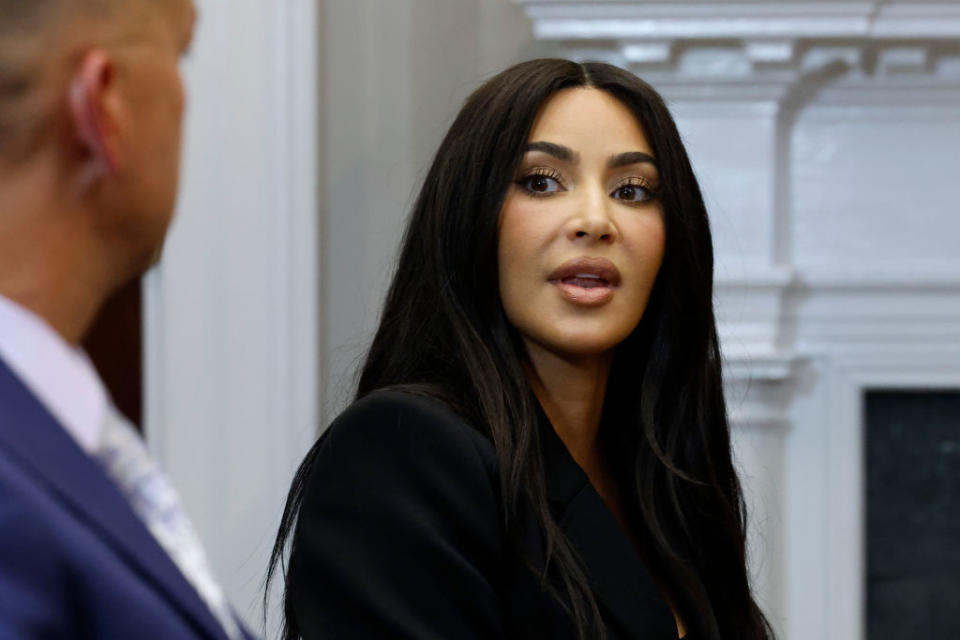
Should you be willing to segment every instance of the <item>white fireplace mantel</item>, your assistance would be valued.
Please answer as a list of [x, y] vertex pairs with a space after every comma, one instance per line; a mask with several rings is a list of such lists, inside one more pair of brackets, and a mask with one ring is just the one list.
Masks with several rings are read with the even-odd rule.
[[953, 38], [960, 34], [960, 6], [951, 0], [919, 2], [899, 0], [868, 0], [854, 1], [808, 0], [781, 2], [758, 0], [736, 2], [693, 0], [611, 2], [583, 0], [514, 0], [524, 6], [533, 23], [534, 37], [543, 40], [606, 39], [646, 41], [742, 39], [746, 41], [778, 41], [789, 42], [807, 38], [892, 39], [919, 39], [928, 40]]
[[956, 150], [960, 145], [960, 1], [871, 0], [867, 1], [661, 1], [513, 0], [524, 8], [544, 51], [576, 60], [603, 60], [633, 71], [660, 90], [675, 116], [711, 212], [717, 263], [716, 302], [736, 449], [752, 511], [751, 562], [759, 598], [785, 640], [864, 639], [866, 590], [862, 396], [870, 388], [960, 388], [960, 182], [956, 178]]
[[513, 0], [523, 6], [532, 24], [534, 37], [575, 59], [602, 59], [659, 76], [667, 85], [695, 84], [711, 77], [714, 84], [733, 83], [736, 94], [750, 101], [761, 86], [790, 84], [798, 77], [838, 60], [851, 67], [863, 66], [871, 72], [935, 74], [941, 65], [956, 67], [960, 45], [960, 4], [954, 0], [927, 1], [879, 0], [849, 2], [826, 0], [779, 2], [760, 0], [734, 2], [693, 0], [611, 2], [583, 0]]

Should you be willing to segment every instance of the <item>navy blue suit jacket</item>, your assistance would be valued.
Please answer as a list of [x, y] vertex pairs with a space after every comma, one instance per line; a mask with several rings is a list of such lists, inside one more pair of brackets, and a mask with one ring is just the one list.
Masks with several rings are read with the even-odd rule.
[[79, 638], [158, 640], [187, 639], [228, 640], [223, 630], [195, 591], [128, 505], [122, 493], [0, 359], [0, 640]]

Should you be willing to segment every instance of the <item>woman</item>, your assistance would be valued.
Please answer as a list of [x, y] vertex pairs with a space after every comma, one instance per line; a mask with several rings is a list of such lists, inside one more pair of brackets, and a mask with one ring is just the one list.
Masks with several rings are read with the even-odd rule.
[[468, 99], [436, 155], [412, 215], [378, 330], [361, 373], [357, 398], [307, 455], [294, 480], [273, 555], [271, 574], [293, 532], [284, 603], [288, 638], [609, 638], [767, 639], [773, 635], [751, 595], [745, 565], [745, 513], [731, 456], [712, 303], [712, 246], [704, 203], [674, 123], [657, 92], [631, 74], [606, 64], [537, 59], [511, 68], [488, 81]]

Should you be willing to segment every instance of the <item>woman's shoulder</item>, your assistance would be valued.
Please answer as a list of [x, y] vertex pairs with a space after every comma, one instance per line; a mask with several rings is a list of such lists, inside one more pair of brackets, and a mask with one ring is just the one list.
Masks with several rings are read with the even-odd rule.
[[337, 417], [326, 432], [322, 448], [329, 456], [348, 453], [358, 456], [360, 460], [388, 455], [391, 459], [402, 463], [404, 458], [411, 457], [423, 464], [434, 463], [442, 466], [478, 464], [489, 472], [496, 464], [495, 450], [489, 439], [441, 400], [431, 396], [400, 389], [385, 389], [372, 392], [356, 400]]
[[482, 435], [441, 401], [411, 393], [392, 390], [374, 392], [354, 402], [335, 420], [323, 438], [306, 484], [290, 560], [288, 597], [303, 636], [344, 637], [436, 637], [475, 638], [504, 637], [495, 580], [502, 574], [503, 534], [498, 481], [492, 450]]
[[387, 388], [371, 392], [357, 399], [341, 413], [331, 425], [332, 430], [345, 423], [370, 422], [378, 424], [391, 424], [396, 428], [428, 428], [443, 427], [459, 432], [476, 432], [473, 428], [445, 402], [425, 391], [421, 392], [404, 388]]

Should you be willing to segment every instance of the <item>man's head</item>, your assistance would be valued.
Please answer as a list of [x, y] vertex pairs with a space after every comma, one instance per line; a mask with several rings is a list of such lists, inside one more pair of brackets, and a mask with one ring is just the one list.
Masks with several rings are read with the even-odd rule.
[[[85, 276], [102, 280], [102, 287], [116, 287], [148, 267], [159, 252], [174, 206], [179, 169], [180, 135], [184, 96], [178, 65], [191, 40], [195, 14], [192, 0], [0, 0], [0, 111], [0, 250], [9, 249], [14, 241], [42, 243], [52, 235], [64, 236], [60, 248], [76, 260], [88, 258], [101, 272]], [[25, 253], [17, 264], [8, 250], [8, 258], [0, 257], [0, 294], [12, 271], [28, 259]]]

